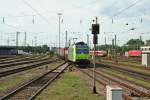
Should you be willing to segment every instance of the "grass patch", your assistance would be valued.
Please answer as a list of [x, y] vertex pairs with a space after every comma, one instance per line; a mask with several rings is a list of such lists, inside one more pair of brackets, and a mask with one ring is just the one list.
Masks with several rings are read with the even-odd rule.
[[39, 72], [39, 76], [41, 74], [40, 71], [35, 71], [35, 69], [33, 70], [26, 71], [26, 74], [25, 72], [18, 74], [20, 75], [15, 75], [15, 74], [9, 77], [9, 75], [7, 79], [1, 80], [0, 85], [0, 91], [4, 91], [8, 89], [12, 88], [24, 82], [28, 81], [33, 78], [33, 77], [38, 76], [37, 72], [38, 74]]
[[8, 89], [14, 88], [18, 85], [23, 84], [21, 83], [27, 82], [35, 77], [39, 76], [46, 72], [45, 67], [45, 66], [49, 66], [49, 70], [52, 68], [54, 68], [59, 65], [61, 65], [59, 64], [63, 62], [61, 61], [57, 62], [59, 63], [51, 63], [41, 66], [37, 68], [35, 68], [25, 71], [21, 72], [18, 74], [13, 74], [12, 76], [4, 77], [4, 79], [1, 79], [0, 82], [0, 92], [5, 91]]
[[[118, 64], [126, 65], [130, 66], [128, 65], [135, 67], [140, 67], [138, 68], [145, 67], [143, 66], [139, 63], [132, 62], [126, 61], [118, 61]], [[114, 61], [112, 60], [106, 60], [102, 59], [103, 62], [107, 62], [114, 63]]]
[[146, 70], [144, 66], [140, 65], [142, 66], [137, 66], [133, 64], [131, 65], [130, 63], [122, 62], [118, 62], [118, 64], [114, 63], [113, 61], [107, 60], [101, 60], [103, 64], [104, 63], [106, 64], [110, 65], [108, 64], [120, 66], [128, 69], [133, 71], [143, 73], [149, 75], [150, 75], [149, 70]]
[[66, 73], [65, 73], [62, 79], [61, 79], [57, 82], [56, 82], [54, 86], [50, 87], [50, 86], [45, 90], [43, 91], [41, 95], [36, 98], [36, 100], [105, 100], [105, 97], [97, 95], [92, 94], [92, 92], [87, 83], [77, 76], [73, 74], [70, 72]]
[[140, 78], [136, 78], [133, 76], [127, 75], [127, 73], [124, 73], [116, 71], [109, 69], [106, 68], [104, 71], [108, 73], [110, 75], [114, 76], [118, 76], [128, 80], [131, 82], [135, 83], [141, 86], [143, 86], [149, 88], [150, 88], [150, 86], [149, 82], [145, 81], [145, 80]]

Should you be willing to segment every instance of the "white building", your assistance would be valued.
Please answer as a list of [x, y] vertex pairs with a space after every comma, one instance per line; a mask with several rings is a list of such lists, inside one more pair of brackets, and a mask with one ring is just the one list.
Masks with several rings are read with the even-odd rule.
[[141, 46], [142, 56], [142, 65], [143, 65], [147, 67], [149, 66], [150, 68], [150, 46], [143, 46], [142, 48]]

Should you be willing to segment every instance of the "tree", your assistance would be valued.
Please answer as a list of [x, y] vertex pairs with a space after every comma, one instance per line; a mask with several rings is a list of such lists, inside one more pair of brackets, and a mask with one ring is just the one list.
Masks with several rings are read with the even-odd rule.
[[[105, 45], [100, 45], [96, 46], [97, 50], [103, 50], [109, 52], [111, 54], [113, 54], [113, 49], [115, 49], [115, 46], [114, 46], [110, 44], [108, 45], [109, 44]], [[120, 46], [116, 45], [116, 51], [117, 53], [121, 53], [122, 52], [122, 48]]]
[[139, 39], [131, 39], [124, 45], [127, 45], [129, 50], [139, 50], [141, 46], [142, 46], [144, 45], [144, 41], [143, 41]]
[[47, 45], [43, 45], [42, 48], [42, 52], [45, 53], [48, 51], [49, 51], [49, 47]]
[[150, 40], [146, 40], [146, 45], [149, 46], [150, 46]]
[[18, 50], [22, 50], [26, 52], [39, 53], [45, 53], [50, 51], [48, 46], [46, 45], [42, 45], [44, 46], [35, 46], [37, 47], [29, 46], [24, 47], [22, 46], [23, 47], [18, 47]]

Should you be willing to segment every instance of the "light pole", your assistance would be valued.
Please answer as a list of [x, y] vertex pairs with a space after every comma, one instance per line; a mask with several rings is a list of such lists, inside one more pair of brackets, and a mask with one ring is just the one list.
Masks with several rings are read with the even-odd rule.
[[28, 46], [25, 44], [27, 44], [26, 39], [27, 41], [27, 33], [25, 31], [24, 36], [25, 34], [24, 39], [24, 46]]
[[119, 62], [117, 60], [117, 37], [115, 33], [115, 43], [114, 41], [115, 47], [115, 63]]
[[61, 17], [62, 13], [58, 13], [59, 19], [59, 56], [60, 54], [60, 25]]
[[89, 48], [89, 34], [87, 34], [87, 44]]
[[16, 47], [18, 47], [18, 36], [20, 33], [21, 32], [17, 32], [16, 35]]
[[67, 49], [68, 44], [67, 46], [67, 39], [68, 37], [67, 36], [68, 32], [66, 30], [66, 37], [65, 46]]

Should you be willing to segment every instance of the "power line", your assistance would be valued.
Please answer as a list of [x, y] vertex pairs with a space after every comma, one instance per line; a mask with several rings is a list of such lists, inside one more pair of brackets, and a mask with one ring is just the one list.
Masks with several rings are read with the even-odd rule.
[[32, 33], [34, 32], [28, 31], [26, 30], [12, 25], [4, 23], [0, 23], [1, 24], [11, 28], [19, 30], [24, 32], [28, 32]]
[[117, 13], [113, 16], [111, 17], [113, 18], [123, 13], [124, 12], [137, 4], [143, 0], [137, 0], [137, 1], [124, 9], [123, 9]]
[[96, 3], [98, 0], [94, 0], [94, 1], [89, 2], [79, 5], [73, 5], [70, 7], [66, 9], [63, 9], [59, 11], [60, 10], [56, 11], [48, 11], [47, 9], [46, 14], [47, 12], [50, 13], [54, 13], [61, 12], [65, 13], [65, 12], [74, 10], [75, 9], [79, 9], [86, 8], [92, 4]]
[[[86, 8], [88, 6], [97, 2], [99, 0], [95, 0], [87, 3], [84, 3], [84, 5], [80, 5], [73, 8], [74, 9], [82, 8]], [[86, 6], [85, 7], [85, 5], [86, 5]]]
[[[17, 29], [24, 31], [26, 31], [22, 29], [12, 25], [7, 24], [3, 24], [5, 25], [12, 28]], [[2, 24], [1, 22], [0, 24]]]
[[26, 15], [14, 16], [2, 16], [1, 14], [0, 18], [12, 18], [25, 17], [34, 17], [36, 15]]
[[24, 15], [20, 16], [0, 16], [1, 20], [2, 18], [3, 25], [5, 23], [5, 19], [11, 18], [15, 18], [26, 17], [33, 17], [32, 21], [33, 25], [35, 21], [34, 22], [35, 15]]
[[23, 0], [25, 4], [29, 7], [38, 15], [47, 23], [50, 24], [48, 20], [41, 14], [30, 4], [25, 0]]

